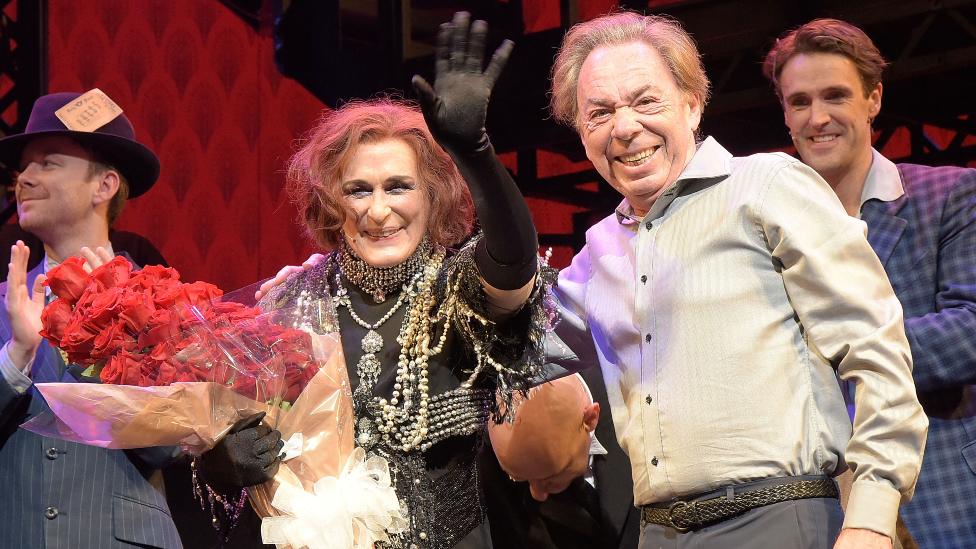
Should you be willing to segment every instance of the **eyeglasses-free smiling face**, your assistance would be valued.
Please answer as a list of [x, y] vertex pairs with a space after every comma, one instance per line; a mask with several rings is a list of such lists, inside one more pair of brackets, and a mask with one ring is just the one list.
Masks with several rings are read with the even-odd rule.
[[866, 94], [855, 64], [844, 55], [829, 53], [806, 53], [793, 56], [784, 66], [779, 77], [779, 83], [783, 100], [784, 118], [801, 159], [815, 170], [831, 184], [835, 184], [847, 174], [859, 169], [868, 170], [871, 160], [871, 122], [880, 110], [882, 89], [880, 84]]
[[696, 151], [694, 132], [700, 122], [701, 110], [698, 101], [678, 88], [670, 71], [656, 49], [642, 41], [624, 44], [602, 46], [593, 50], [582, 65], [577, 88], [577, 100], [580, 116], [578, 128], [586, 154], [602, 177], [624, 196], [637, 213], [643, 215], [670, 184], [675, 182]]
[[418, 174], [417, 155], [407, 143], [398, 139], [387, 139], [377, 142], [360, 144], [343, 171], [340, 184], [347, 213], [342, 229], [346, 241], [358, 256], [373, 267], [390, 267], [406, 261], [419, 245], [427, 231], [430, 207], [425, 187]]
[[91, 156], [87, 151], [72, 139], [62, 136], [45, 136], [30, 141], [22, 152], [20, 170], [16, 182], [16, 194], [19, 224], [27, 230], [51, 239], [52, 233], [75, 230], [94, 215], [94, 204], [100, 200], [96, 197], [100, 180], [89, 175]]

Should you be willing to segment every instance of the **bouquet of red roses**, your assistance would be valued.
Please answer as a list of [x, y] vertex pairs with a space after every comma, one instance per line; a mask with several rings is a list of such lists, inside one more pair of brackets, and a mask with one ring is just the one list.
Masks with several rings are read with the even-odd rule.
[[[47, 283], [57, 298], [42, 311], [42, 335], [65, 355], [66, 362], [86, 367], [81, 375], [98, 378], [104, 385], [42, 384], [38, 386], [59, 421], [46, 418], [26, 424], [32, 430], [44, 422], [62, 437], [73, 431], [79, 442], [114, 448], [180, 444], [189, 453], [198, 454], [212, 447], [237, 419], [264, 409], [273, 416], [279, 405], [288, 408], [301, 394], [327, 357], [317, 353], [309, 332], [280, 324], [285, 312], [263, 313], [259, 308], [218, 300], [223, 291], [206, 282], [182, 283], [176, 270], [154, 265], [135, 272], [127, 260], [119, 257], [87, 273], [80, 258], [70, 258], [50, 272]], [[188, 404], [174, 407], [176, 399]], [[135, 387], [154, 389], [136, 391]]]
[[42, 383], [36, 385], [52, 410], [22, 425], [33, 432], [86, 444], [118, 449], [176, 445], [196, 456], [212, 448], [238, 420], [264, 410], [285, 439], [286, 456], [274, 479], [250, 490], [251, 503], [266, 522], [261, 529], [266, 542], [318, 548], [367, 548], [406, 527], [385, 460], [354, 448], [354, 419], [345, 364], [337, 335], [314, 333], [303, 318], [313, 315], [317, 326], [336, 325], [329, 295], [296, 311], [286, 309], [267, 312], [230, 301], [218, 301], [222, 291], [205, 282], [183, 283], [174, 269], [152, 266], [135, 272], [126, 260], [117, 258], [87, 273], [81, 260], [73, 257], [48, 273], [47, 285], [57, 297], [42, 313], [42, 335], [65, 355], [66, 361], [85, 369], [80, 374], [102, 383]]
[[[212, 381], [225, 384], [245, 396], [259, 395], [252, 376], [235, 375], [239, 369], [255, 374], [284, 375], [289, 383], [283, 397], [284, 401], [293, 401], [318, 368], [303, 351], [309, 348], [309, 335], [304, 331], [256, 320], [264, 314], [260, 309], [233, 302], [216, 302], [223, 292], [211, 284], [203, 282], [181, 283], [175, 269], [153, 266], [132, 273], [130, 263], [119, 257], [88, 274], [78, 258], [71, 258], [51, 271], [48, 284], [57, 298], [44, 311], [42, 336], [65, 353], [69, 362], [89, 366], [86, 375], [97, 375], [103, 383], [143, 386], [163, 386], [177, 382]], [[213, 368], [228, 363], [236, 366], [231, 368]], [[211, 339], [208, 345], [200, 344], [208, 335]]]

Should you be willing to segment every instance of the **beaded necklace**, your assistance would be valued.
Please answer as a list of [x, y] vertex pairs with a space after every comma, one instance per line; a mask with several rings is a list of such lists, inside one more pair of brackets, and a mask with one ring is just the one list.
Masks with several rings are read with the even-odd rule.
[[354, 322], [368, 331], [361, 341], [362, 355], [356, 366], [356, 370], [360, 380], [356, 392], [368, 397], [379, 376], [381, 364], [376, 354], [383, 349], [384, 342], [383, 338], [376, 330], [392, 317], [407, 300], [420, 273], [416, 273], [403, 287], [396, 303], [377, 321], [371, 324], [366, 322], [355, 312], [347, 291], [342, 284], [341, 277], [337, 269], [335, 280], [337, 289], [335, 300], [336, 306], [345, 306]]
[[[436, 304], [434, 285], [446, 254], [443, 247], [435, 246], [433, 251], [405, 283], [398, 301], [378, 322], [371, 324], [365, 322], [354, 312], [348, 293], [342, 285], [340, 273], [344, 274], [340, 250], [336, 275], [337, 294], [334, 299], [336, 306], [346, 306], [355, 323], [368, 330], [362, 341], [364, 356], [357, 365], [357, 373], [360, 377], [360, 385], [353, 396], [359, 417], [357, 442], [367, 450], [381, 441], [406, 452], [419, 448], [428, 432], [430, 403], [428, 361], [443, 350], [449, 330], [449, 323], [445, 322], [436, 344], [431, 345], [436, 315], [432, 314]], [[394, 389], [389, 400], [372, 396], [372, 388], [378, 377], [380, 366], [376, 353], [382, 349], [383, 339], [375, 330], [388, 320], [404, 303], [407, 308], [397, 340], [401, 346], [397, 366]]]
[[338, 256], [339, 266], [342, 272], [350, 282], [371, 295], [375, 303], [381, 303], [385, 301], [387, 294], [404, 284], [411, 275], [418, 271], [430, 254], [431, 246], [429, 239], [425, 236], [414, 252], [404, 261], [396, 265], [388, 267], [374, 267], [358, 256], [343, 237]]

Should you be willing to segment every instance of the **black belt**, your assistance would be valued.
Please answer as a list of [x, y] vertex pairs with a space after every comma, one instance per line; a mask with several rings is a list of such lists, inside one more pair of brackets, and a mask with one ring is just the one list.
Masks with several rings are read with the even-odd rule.
[[663, 506], [659, 504], [641, 506], [642, 524], [651, 523], [670, 527], [680, 532], [694, 530], [738, 516], [752, 509], [786, 501], [813, 498], [839, 498], [839, 492], [836, 484], [831, 478], [824, 477], [812, 480], [783, 478], [782, 482], [753, 489], [742, 487], [734, 491], [734, 495], [730, 497], [720, 491], [715, 492], [715, 496], [705, 495], [700, 499], [678, 500]]

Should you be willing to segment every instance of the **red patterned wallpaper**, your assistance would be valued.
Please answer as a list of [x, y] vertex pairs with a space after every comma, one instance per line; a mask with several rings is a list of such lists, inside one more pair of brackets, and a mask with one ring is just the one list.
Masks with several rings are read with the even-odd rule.
[[[260, 34], [215, 0], [49, 0], [49, 91], [86, 90], [97, 86], [120, 104], [135, 125], [138, 138], [159, 154], [163, 168], [160, 180], [148, 194], [129, 203], [115, 227], [147, 236], [188, 280], [208, 280], [230, 290], [274, 274], [281, 265], [301, 261], [313, 250], [294, 223], [294, 211], [282, 193], [283, 167], [296, 139], [311, 127], [323, 105], [296, 83], [279, 75], [273, 63], [272, 38]], [[541, 233], [572, 233], [571, 216], [577, 209], [559, 203], [529, 200]], [[559, 25], [551, 9], [551, 0], [525, 2], [526, 18], [534, 28]], [[566, 171], [565, 158], [540, 158], [540, 176]], [[568, 247], [555, 249], [553, 266], [566, 266], [574, 251]], [[617, 2], [602, 0], [598, 13], [587, 13], [588, 18], [608, 10]]]
[[294, 212], [282, 192], [282, 168], [296, 140], [312, 125], [323, 105], [299, 85], [279, 75], [273, 63], [272, 39], [257, 32], [215, 0], [49, 0], [49, 91], [86, 90], [97, 86], [120, 104], [134, 124], [138, 138], [159, 154], [162, 166], [161, 179], [148, 194], [128, 203], [116, 227], [146, 235], [189, 280], [204, 279], [231, 290], [272, 274], [283, 264], [297, 262], [313, 250], [294, 224]]
[[[274, 65], [272, 38], [258, 33], [216, 0], [49, 0], [49, 91], [86, 90], [97, 86], [114, 98], [132, 119], [139, 138], [155, 150], [162, 160], [162, 178], [147, 195], [129, 203], [116, 227], [146, 235], [187, 278], [209, 280], [228, 290], [274, 274], [282, 264], [299, 262], [313, 250], [294, 223], [294, 212], [282, 192], [282, 168], [297, 139], [313, 124], [323, 105], [296, 83], [279, 75]], [[572, 234], [572, 215], [581, 210], [551, 201], [529, 200], [540, 233]], [[522, 7], [528, 32], [558, 26], [558, 0], [525, 0]], [[539, 176], [553, 175], [586, 165], [572, 165], [559, 155], [539, 154]], [[587, 20], [612, 10], [619, 3], [615, 0], [597, 0], [581, 3], [580, 17]], [[882, 152], [896, 158], [910, 152], [908, 132], [898, 131]], [[567, 246], [554, 249], [553, 266], [566, 266], [574, 251]], [[934, 128], [925, 128], [932, 139], [944, 142], [948, 132]], [[503, 155], [503, 162], [515, 169], [515, 155]], [[670, 0], [654, 0], [650, 5], [666, 5]], [[0, 80], [0, 89], [10, 83]]]

